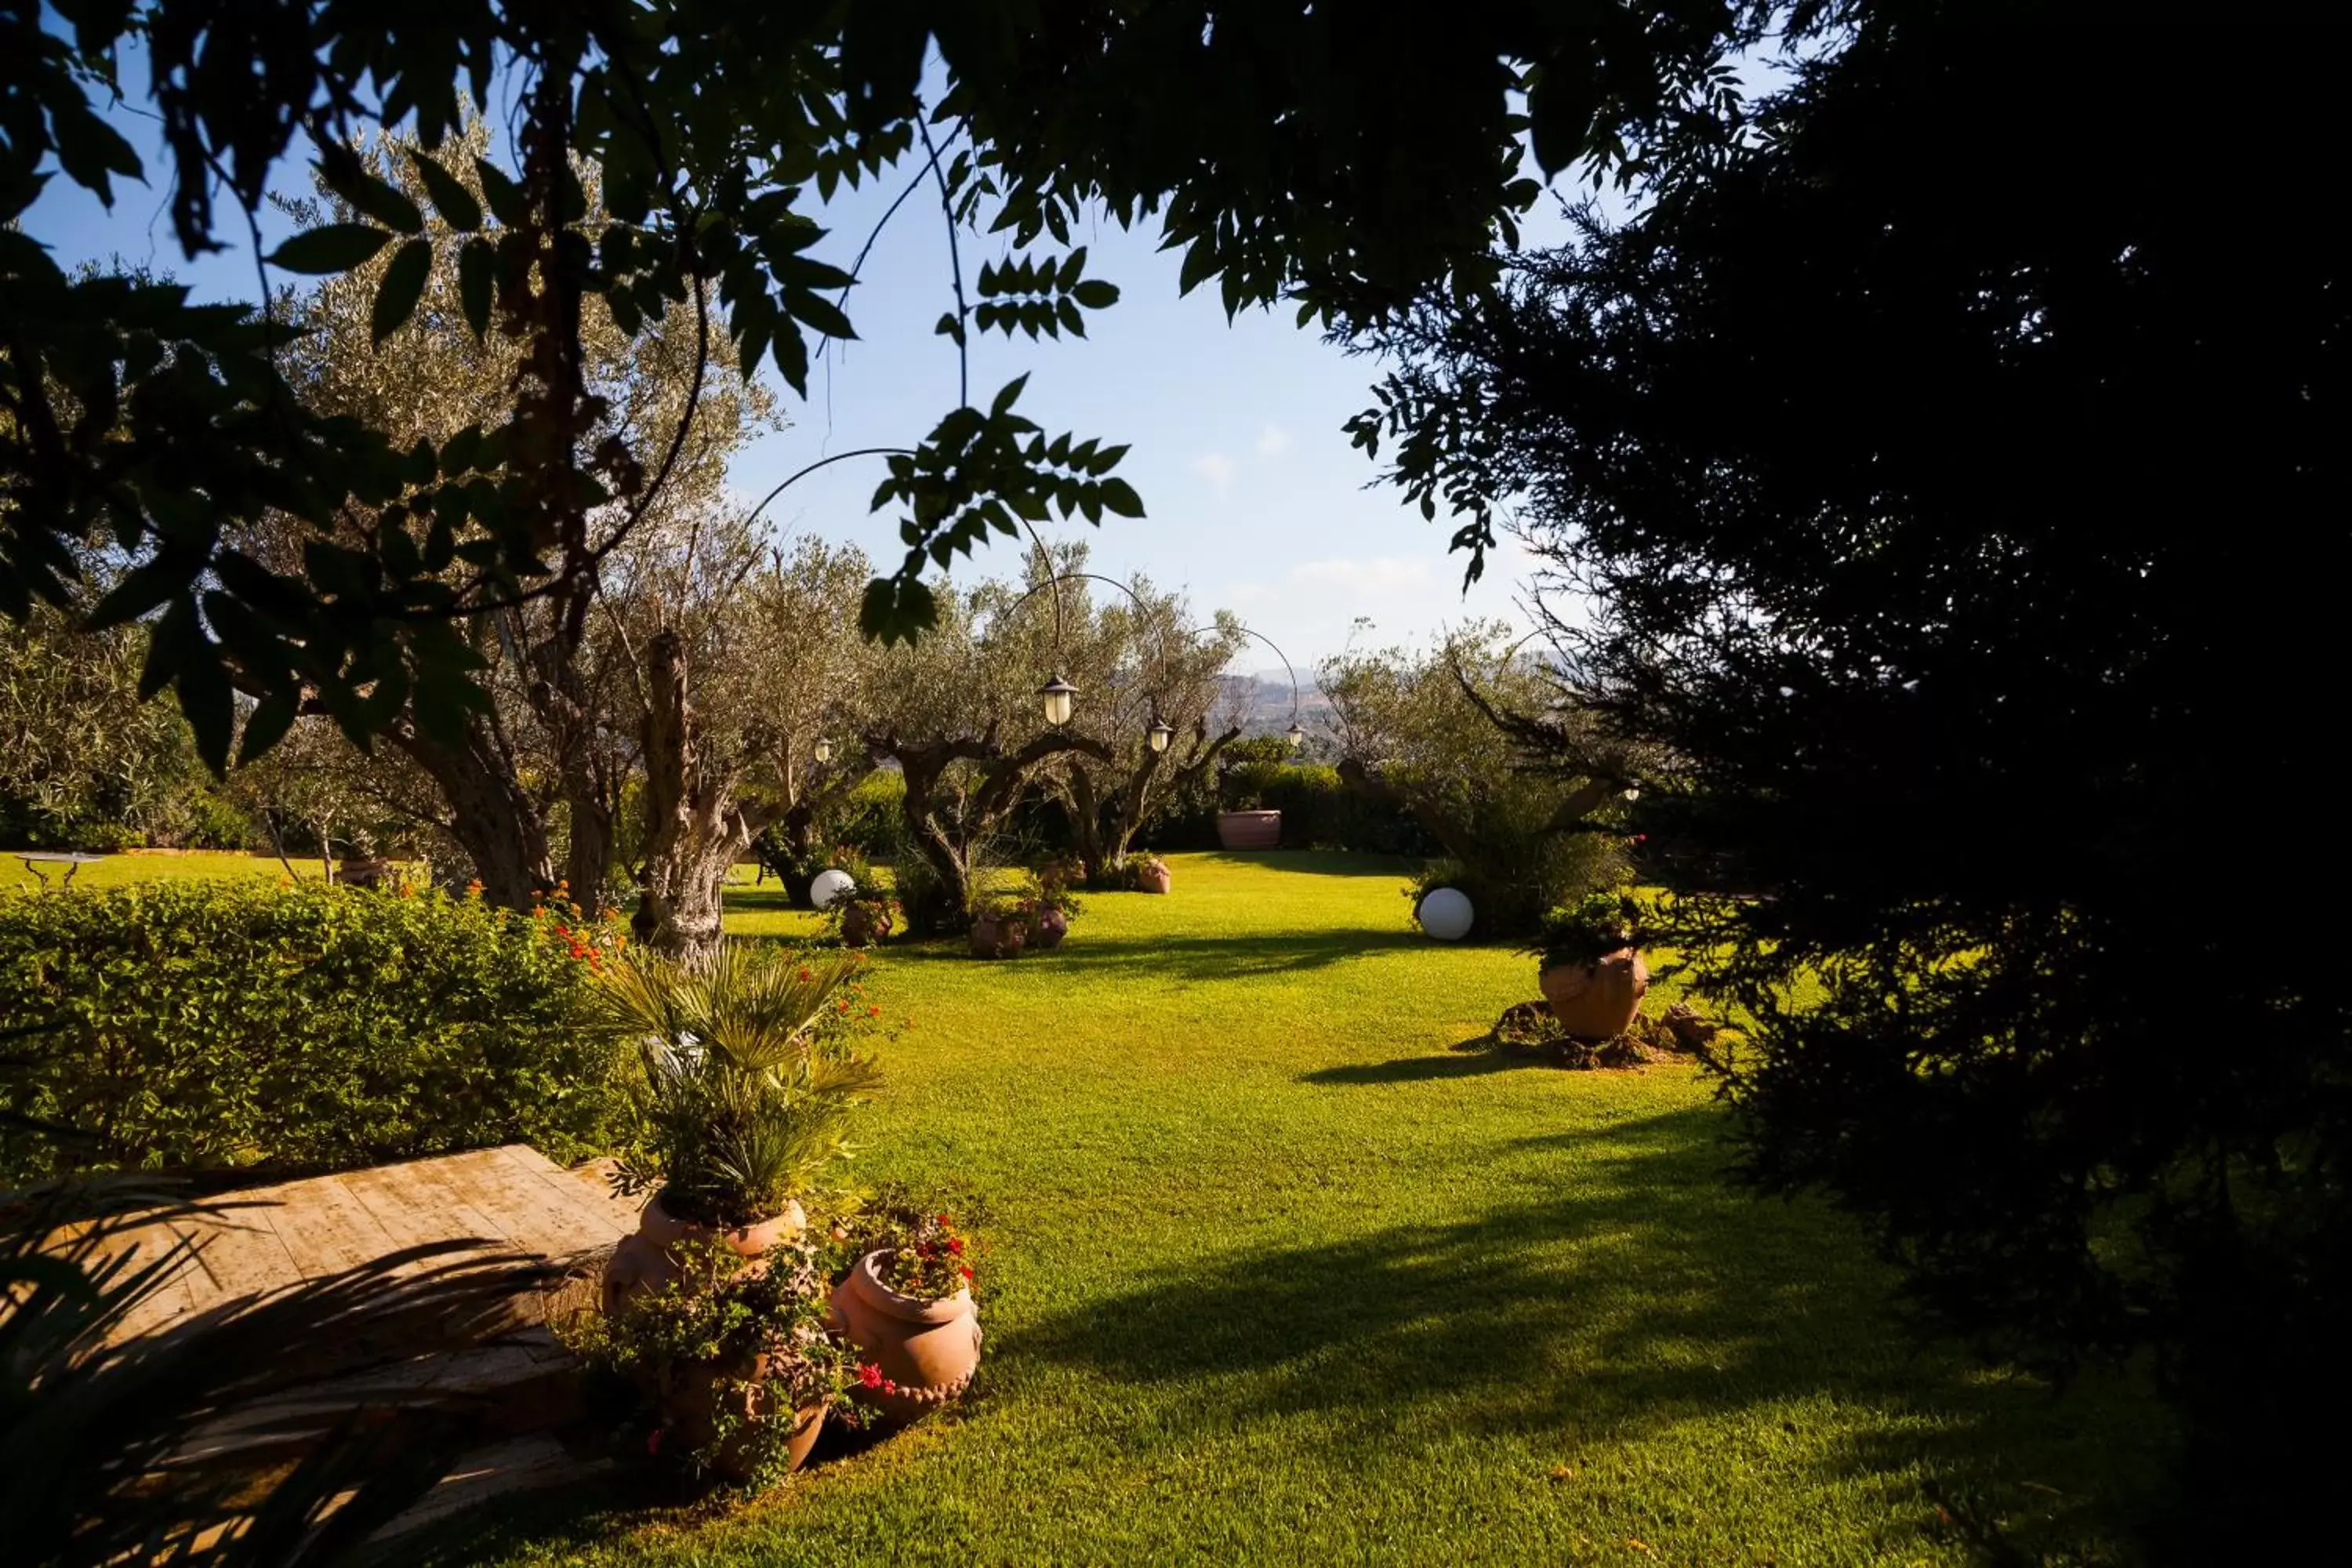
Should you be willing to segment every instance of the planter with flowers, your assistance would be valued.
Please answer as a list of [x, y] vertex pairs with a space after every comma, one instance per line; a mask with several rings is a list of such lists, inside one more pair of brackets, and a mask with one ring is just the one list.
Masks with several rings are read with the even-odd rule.
[[1066, 862], [1055, 861], [1047, 863], [1030, 877], [1023, 891], [1028, 912], [1029, 945], [1038, 951], [1050, 951], [1058, 947], [1067, 935], [1071, 921], [1081, 911], [1082, 904], [1071, 889], [1080, 871]]
[[1014, 894], [991, 894], [975, 902], [968, 934], [970, 949], [973, 956], [990, 959], [1019, 957], [1031, 935], [1031, 910], [1027, 900]]
[[868, 1205], [842, 1222], [836, 1232], [852, 1260], [831, 1298], [836, 1323], [862, 1358], [854, 1396], [885, 1427], [909, 1425], [963, 1394], [977, 1369], [982, 1339], [973, 1296], [977, 1248], [948, 1213], [894, 1194]]
[[643, 1431], [643, 1451], [668, 1462], [760, 1487], [777, 1481], [804, 1463], [828, 1417], [863, 1426], [865, 1412], [851, 1400], [861, 1367], [857, 1352], [834, 1329], [823, 1251], [799, 1237], [771, 1247], [753, 1268], [722, 1241], [706, 1237], [681, 1241], [674, 1249], [675, 1270], [666, 1279], [602, 1308], [561, 1317], [554, 1326], [560, 1341], [621, 1391], [632, 1406], [627, 1429]]
[[1617, 893], [1593, 893], [1571, 907], [1555, 910], [1544, 918], [1538, 984], [1560, 1028], [1571, 1036], [1606, 1040], [1624, 1033], [1633, 1024], [1648, 984], [1649, 973], [1637, 949], [1639, 905], [1631, 897]]
[[887, 939], [898, 930], [904, 915], [897, 899], [860, 882], [852, 892], [836, 900], [826, 912], [827, 921], [846, 948], [861, 949]]
[[632, 1143], [619, 1159], [614, 1184], [625, 1194], [649, 1194], [637, 1232], [623, 1240], [604, 1271], [603, 1294], [608, 1311], [639, 1292], [658, 1289], [678, 1277], [684, 1254], [712, 1242], [750, 1263], [798, 1236], [806, 1223], [800, 1199], [825, 1169], [847, 1152], [850, 1120], [878, 1077], [870, 1059], [852, 1048], [848, 999], [835, 994], [850, 984], [864, 962], [849, 952], [800, 954], [729, 943], [693, 964], [645, 954], [611, 966], [594, 991], [601, 1023], [636, 1046]]
[[1171, 891], [1172, 874], [1166, 862], [1156, 856], [1143, 855], [1130, 858], [1125, 862], [1125, 872], [1129, 884], [1135, 890], [1145, 893], [1165, 895]]

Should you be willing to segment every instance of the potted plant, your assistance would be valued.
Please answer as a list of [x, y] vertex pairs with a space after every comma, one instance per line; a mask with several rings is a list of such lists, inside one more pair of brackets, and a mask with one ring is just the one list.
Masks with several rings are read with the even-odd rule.
[[1147, 854], [1129, 858], [1124, 864], [1124, 872], [1129, 885], [1137, 891], [1153, 894], [1168, 894], [1172, 888], [1172, 874], [1166, 862], [1156, 856]]
[[754, 1259], [801, 1232], [806, 1217], [799, 1201], [826, 1167], [847, 1152], [851, 1117], [879, 1078], [871, 1061], [850, 1047], [848, 1002], [835, 995], [863, 966], [855, 953], [806, 953], [728, 944], [698, 963], [637, 954], [603, 973], [593, 994], [602, 1024], [636, 1044], [630, 1091], [635, 1124], [613, 1181], [623, 1194], [649, 1194], [637, 1231], [621, 1242], [604, 1273], [607, 1306], [677, 1277], [680, 1246], [714, 1239], [743, 1259]]
[[977, 1248], [945, 1209], [893, 1190], [839, 1223], [835, 1233], [850, 1262], [832, 1294], [835, 1321], [861, 1356], [860, 1381], [853, 1394], [883, 1426], [908, 1425], [962, 1394], [976, 1372], [982, 1338], [973, 1297]]
[[761, 1487], [780, 1479], [803, 1464], [829, 1414], [860, 1425], [864, 1415], [850, 1400], [861, 1372], [857, 1352], [834, 1328], [826, 1265], [830, 1255], [804, 1237], [779, 1243], [751, 1269], [725, 1242], [709, 1237], [683, 1241], [677, 1247], [677, 1270], [660, 1284], [555, 1321], [557, 1338], [590, 1367], [625, 1390], [633, 1406], [628, 1425], [644, 1426], [646, 1453]]
[[1637, 950], [1640, 906], [1633, 898], [1620, 893], [1593, 893], [1570, 907], [1553, 910], [1545, 918], [1539, 947], [1539, 987], [1563, 1031], [1587, 1038], [1610, 1038], [1625, 1032], [1633, 1022], [1648, 983], [1648, 971]]
[[1049, 862], [1035, 872], [1024, 890], [1028, 908], [1029, 944], [1040, 951], [1050, 951], [1059, 946], [1067, 934], [1070, 920], [1081, 911], [1082, 904], [1070, 889], [1080, 872], [1066, 861]]
[[853, 892], [836, 900], [827, 911], [827, 920], [845, 947], [858, 950], [888, 938], [898, 928], [903, 914], [897, 899], [860, 882]]
[[981, 897], [975, 903], [969, 932], [970, 950], [974, 956], [992, 959], [1018, 957], [1030, 938], [1030, 917], [1028, 902], [1014, 894], [992, 894]]

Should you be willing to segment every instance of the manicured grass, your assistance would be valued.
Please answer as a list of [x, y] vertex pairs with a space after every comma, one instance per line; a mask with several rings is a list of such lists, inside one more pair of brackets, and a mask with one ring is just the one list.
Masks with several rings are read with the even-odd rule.
[[[1362, 857], [1176, 856], [1174, 896], [1093, 895], [1061, 952], [984, 964], [943, 946], [884, 951], [869, 987], [897, 1033], [856, 1176], [969, 1183], [995, 1210], [983, 1310], [989, 1339], [979, 1387], [961, 1410], [861, 1452], [839, 1453], [756, 1503], [675, 1506], [629, 1477], [505, 1506], [430, 1544], [437, 1562], [509, 1564], [1305, 1563], [1960, 1564], [1990, 1556], [1971, 1531], [2080, 1563], [2124, 1561], [2116, 1522], [2148, 1511], [2165, 1426], [2135, 1387], [2091, 1383], [2064, 1397], [1909, 1339], [1892, 1317], [1888, 1279], [1848, 1224], [1815, 1205], [1758, 1201], [1724, 1181], [1726, 1119], [1688, 1068], [1575, 1074], [1463, 1050], [1506, 1005], [1532, 995], [1533, 961], [1503, 948], [1442, 948], [1408, 930], [1399, 866]], [[816, 918], [782, 908], [772, 886], [730, 892], [731, 929], [749, 937], [813, 936]], [[140, 857], [92, 872], [184, 874], [194, 858]]]
[[[940, 948], [887, 951], [870, 989], [899, 1025], [859, 1174], [971, 1183], [995, 1207], [982, 1384], [961, 1411], [864, 1451], [835, 1458], [740, 1510], [630, 1506], [625, 1488], [522, 1504], [443, 1548], [446, 1561], [598, 1564], [1357, 1563], [1961, 1563], [1972, 1519], [2029, 1546], [2095, 1543], [2144, 1500], [2160, 1427], [2128, 1390], [2086, 1387], [2067, 1397], [1915, 1347], [1888, 1316], [1887, 1279], [1846, 1224], [1813, 1205], [1759, 1202], [1722, 1182], [1724, 1119], [1688, 1069], [1574, 1074], [1456, 1049], [1532, 988], [1532, 961], [1504, 949], [1444, 949], [1409, 931], [1397, 867], [1359, 858], [1177, 856], [1174, 896], [1095, 895], [1061, 952], [987, 964]], [[815, 923], [748, 889], [735, 896], [740, 932], [797, 936]]]
[[[114, 855], [74, 870], [74, 888], [119, 886], [140, 881], [171, 878], [215, 876], [286, 876], [288, 868], [273, 856], [215, 851]], [[62, 884], [68, 867], [35, 862], [37, 871], [19, 858], [26, 853], [39, 855], [45, 851], [0, 851], [0, 890], [16, 887], [38, 889], [45, 879], [51, 889]], [[322, 873], [319, 859], [296, 858], [290, 862], [298, 874], [306, 879], [318, 879]]]

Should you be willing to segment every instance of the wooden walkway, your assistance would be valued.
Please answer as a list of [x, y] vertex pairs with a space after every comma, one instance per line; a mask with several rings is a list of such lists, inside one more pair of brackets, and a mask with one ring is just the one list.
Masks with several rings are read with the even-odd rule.
[[[566, 1171], [525, 1145], [509, 1145], [304, 1180], [234, 1194], [236, 1207], [215, 1217], [157, 1226], [195, 1245], [195, 1264], [125, 1321], [120, 1332], [126, 1337], [158, 1331], [185, 1316], [233, 1300], [332, 1275], [407, 1247], [475, 1237], [552, 1265], [584, 1267], [636, 1226], [637, 1204], [616, 1198], [594, 1171]], [[136, 1230], [126, 1240], [150, 1245]]]
[[[194, 1314], [339, 1273], [422, 1244], [472, 1239], [546, 1266], [545, 1276], [593, 1279], [614, 1244], [636, 1227], [638, 1203], [614, 1197], [598, 1167], [564, 1170], [525, 1145], [509, 1145], [250, 1189], [222, 1200], [234, 1205], [216, 1216], [163, 1220], [123, 1233], [122, 1244], [147, 1253], [185, 1240], [194, 1261], [119, 1326], [117, 1339], [163, 1332]], [[460, 1348], [413, 1346], [386, 1357], [363, 1353], [291, 1391], [222, 1416], [194, 1436], [188, 1456], [265, 1450], [289, 1415], [336, 1411], [379, 1399], [391, 1387], [430, 1398], [456, 1396], [488, 1412], [476, 1449], [421, 1504], [376, 1532], [379, 1540], [398, 1536], [517, 1489], [575, 1480], [608, 1468], [580, 1429], [579, 1384], [572, 1362], [544, 1325], [561, 1286], [526, 1285], [510, 1301], [509, 1331]]]

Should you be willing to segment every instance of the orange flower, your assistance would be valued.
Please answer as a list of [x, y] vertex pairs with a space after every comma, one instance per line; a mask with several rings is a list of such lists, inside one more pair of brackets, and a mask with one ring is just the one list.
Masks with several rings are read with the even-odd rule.
[[878, 1018], [882, 1011], [878, 1005], [875, 1005], [868, 1007], [868, 1014], [870, 1017]]
[[799, 970], [797, 978], [803, 983], [811, 981], [814, 977], [812, 970], [805, 966]]

